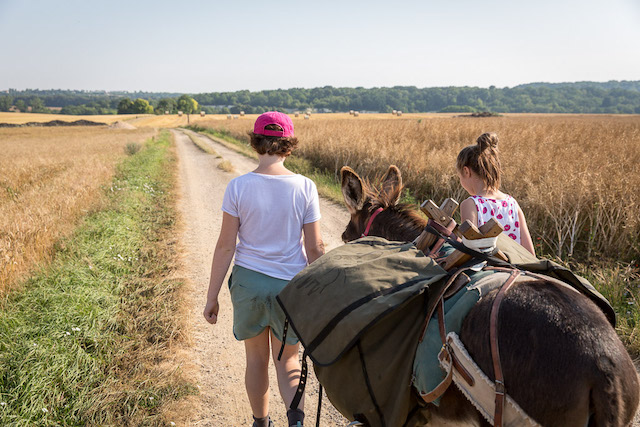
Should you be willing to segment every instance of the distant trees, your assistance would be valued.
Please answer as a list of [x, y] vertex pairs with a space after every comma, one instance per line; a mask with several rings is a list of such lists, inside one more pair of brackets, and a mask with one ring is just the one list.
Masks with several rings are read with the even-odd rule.
[[147, 100], [139, 98], [134, 101], [128, 98], [124, 98], [118, 103], [117, 112], [119, 114], [152, 114], [154, 110]]
[[31, 99], [29, 103], [31, 107], [31, 112], [34, 113], [49, 113], [50, 111], [45, 105], [42, 99], [38, 97], [35, 97]]
[[187, 115], [189, 124], [190, 121], [189, 115], [199, 111], [199, 106], [197, 101], [188, 95], [183, 95], [178, 98], [177, 103], [177, 109]]
[[118, 103], [117, 112], [119, 114], [128, 114], [132, 113], [133, 103], [130, 98], [124, 98]]
[[21, 112], [26, 112], [27, 110], [27, 106], [24, 100], [20, 99], [16, 101], [15, 104], [16, 109], [20, 111]]
[[13, 97], [9, 95], [3, 95], [5, 96], [0, 96], [0, 111], [4, 112], [8, 112], [13, 104]]
[[29, 106], [38, 110], [42, 107], [64, 107], [63, 112], [70, 114], [108, 114], [117, 111], [122, 114], [146, 114], [154, 111], [159, 114], [169, 111], [174, 113], [180, 110], [188, 115], [202, 110], [211, 113], [238, 114], [241, 110], [251, 114], [272, 110], [289, 112], [315, 109], [319, 111], [344, 112], [351, 110], [389, 112], [395, 109], [405, 112], [470, 111], [486, 111], [500, 113], [518, 112], [555, 113], [575, 113], [640, 114], [640, 81], [612, 81], [607, 83], [587, 82], [552, 84], [546, 83], [533, 83], [510, 88], [448, 87], [419, 88], [412, 86], [403, 86], [372, 88], [340, 88], [329, 86], [308, 89], [300, 88], [269, 90], [254, 92], [247, 91], [202, 93], [193, 96], [167, 93], [161, 93], [125, 92], [42, 90], [31, 90], [19, 91], [12, 89], [0, 96], [0, 111], [7, 111], [14, 105], [23, 112]]
[[578, 83], [554, 84], [538, 83], [518, 86], [511, 88], [447, 87], [419, 88], [412, 86], [402, 86], [375, 88], [337, 88], [329, 86], [309, 89], [294, 88], [286, 90], [270, 90], [255, 92], [246, 91], [198, 94], [193, 97], [202, 104], [214, 107], [219, 113], [225, 108], [232, 113], [241, 110], [250, 113], [259, 113], [269, 110], [281, 109], [287, 111], [303, 110], [312, 108], [323, 111], [343, 112], [351, 110], [389, 112], [394, 109], [405, 112], [470, 111], [564, 113], [620, 113], [640, 111], [640, 82], [609, 82], [605, 83], [582, 82]]
[[157, 105], [155, 108], [155, 114], [164, 114], [167, 110], [169, 113], [173, 113], [177, 112], [177, 106], [176, 108], [177, 103], [176, 99], [172, 98], [164, 98], [159, 100]]

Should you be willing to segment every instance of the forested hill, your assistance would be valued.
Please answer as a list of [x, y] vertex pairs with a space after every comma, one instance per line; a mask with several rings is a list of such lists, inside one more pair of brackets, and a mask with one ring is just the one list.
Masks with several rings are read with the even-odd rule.
[[[464, 112], [487, 111], [499, 113], [575, 113], [640, 114], [640, 81], [610, 81], [603, 82], [547, 83], [530, 83], [509, 88], [451, 87], [418, 88], [413, 86], [403, 86], [372, 88], [341, 88], [328, 86], [309, 89], [298, 88], [256, 91], [219, 92], [192, 94], [202, 110], [211, 113], [259, 113], [269, 110], [292, 111], [345, 112], [351, 110], [366, 112], [390, 112], [397, 109], [406, 112]], [[17, 105], [35, 111], [42, 111], [51, 107], [65, 107], [61, 112], [71, 114], [98, 114], [115, 113], [122, 99], [144, 99], [160, 112], [174, 109], [179, 93], [119, 92], [52, 90], [8, 90], [0, 93], [0, 111], [7, 111]]]
[[607, 90], [614, 89], [618, 89], [636, 91], [640, 91], [640, 81], [620, 81], [594, 82], [584, 81], [582, 82], [550, 83], [541, 82], [518, 85], [517, 88], [534, 87], [539, 87], [558, 88], [562, 87], [573, 88], [598, 88]]
[[640, 114], [640, 81], [612, 81], [604, 83], [587, 82], [550, 84], [546, 83], [534, 83], [508, 88], [451, 87], [419, 88], [411, 86], [399, 86], [387, 88], [337, 88], [329, 86], [320, 88], [277, 90], [254, 92], [245, 91], [199, 94], [193, 97], [202, 105], [210, 105], [220, 109], [229, 108], [232, 113], [239, 108], [247, 112], [259, 112], [276, 107], [289, 110], [299, 110], [311, 108], [321, 111], [347, 111], [351, 110], [385, 112], [400, 110], [404, 112], [470, 112], [477, 111], [535, 113], [610, 113]]

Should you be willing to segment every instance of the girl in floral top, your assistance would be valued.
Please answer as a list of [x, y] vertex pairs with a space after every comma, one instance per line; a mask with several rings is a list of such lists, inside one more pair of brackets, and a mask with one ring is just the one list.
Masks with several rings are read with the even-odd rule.
[[493, 217], [502, 225], [506, 234], [519, 243], [530, 252], [535, 255], [532, 239], [528, 230], [524, 213], [515, 199], [499, 190], [501, 177], [501, 167], [498, 154], [498, 136], [494, 133], [483, 133], [477, 140], [477, 144], [463, 148], [457, 158], [457, 170], [461, 185], [471, 196], [462, 202], [460, 208], [462, 221], [469, 220], [479, 227]]

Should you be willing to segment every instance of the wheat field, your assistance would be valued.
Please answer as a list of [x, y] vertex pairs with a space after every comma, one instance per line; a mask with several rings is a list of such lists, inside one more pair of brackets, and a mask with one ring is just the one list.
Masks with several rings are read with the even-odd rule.
[[121, 120], [126, 120], [133, 117], [130, 115], [74, 115], [52, 114], [28, 113], [0, 112], [0, 123], [21, 124], [31, 122], [41, 123], [56, 120], [68, 121], [71, 122], [79, 120], [85, 120], [108, 124]]
[[[489, 118], [460, 117], [431, 114], [397, 117], [390, 115], [361, 115], [357, 117], [343, 115], [315, 115], [309, 120], [293, 118], [297, 136], [301, 141], [299, 154], [311, 160], [313, 164], [333, 172], [337, 176], [342, 165], [349, 165], [364, 176], [372, 177], [382, 174], [390, 164], [398, 165], [413, 196], [420, 200], [432, 198], [438, 203], [447, 197], [455, 197], [459, 202], [468, 197], [459, 184], [455, 169], [455, 160], [460, 148], [475, 143], [476, 137], [485, 132], [495, 132], [499, 135], [503, 177], [502, 190], [513, 195], [523, 207], [537, 249], [563, 257], [590, 258], [600, 256], [637, 262], [640, 251], [640, 222], [637, 216], [640, 204], [640, 116], [564, 115], [511, 115]], [[256, 117], [249, 116], [223, 122], [218, 119], [200, 120], [199, 125], [229, 131], [234, 137], [245, 139]]]
[[126, 143], [144, 141], [156, 132], [152, 129], [118, 130], [102, 127], [6, 128], [0, 129], [0, 292], [13, 284], [37, 263], [51, 256], [55, 242], [72, 231], [80, 218], [100, 206], [104, 192], [99, 190], [112, 180], [116, 163], [125, 156]]

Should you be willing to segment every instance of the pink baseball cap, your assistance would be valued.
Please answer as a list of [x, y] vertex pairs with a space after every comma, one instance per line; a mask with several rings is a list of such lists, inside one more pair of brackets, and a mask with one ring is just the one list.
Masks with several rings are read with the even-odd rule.
[[[254, 125], [254, 133], [267, 136], [288, 137], [294, 137], [294, 127], [291, 118], [287, 115], [283, 113], [273, 111], [271, 112], [266, 112], [258, 117]], [[283, 129], [282, 131], [265, 129], [266, 125], [274, 124], [279, 126]]]

